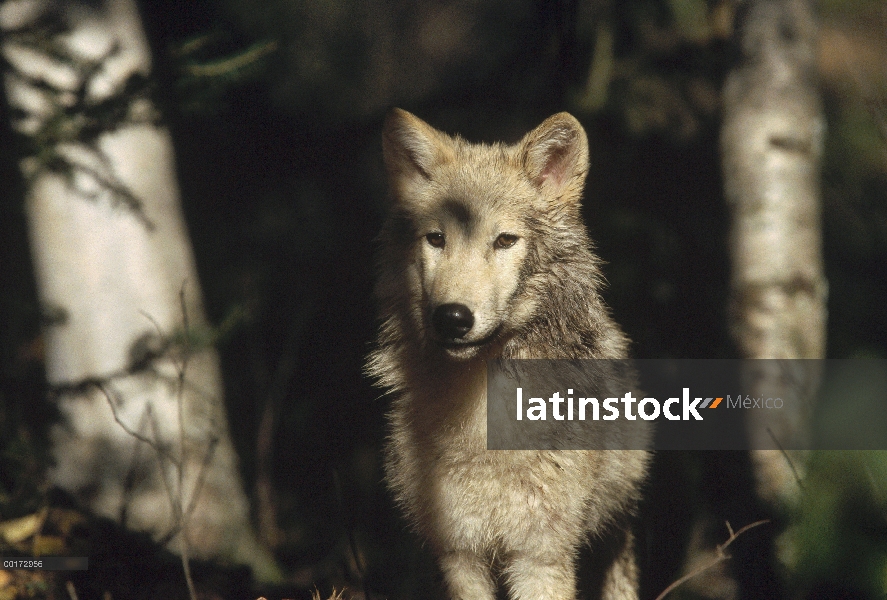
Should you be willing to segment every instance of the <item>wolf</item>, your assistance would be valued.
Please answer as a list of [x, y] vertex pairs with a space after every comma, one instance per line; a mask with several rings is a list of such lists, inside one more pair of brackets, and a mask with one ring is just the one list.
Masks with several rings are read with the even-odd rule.
[[579, 122], [566, 112], [553, 115], [514, 145], [473, 143], [442, 133], [408, 112], [394, 108], [383, 126], [383, 153], [392, 201], [378, 241], [375, 294], [380, 312], [380, 330], [366, 370], [392, 396], [385, 459], [386, 480], [400, 508], [435, 553], [452, 600], [494, 600], [500, 582], [512, 600], [569, 600], [576, 597], [576, 558], [583, 543], [589, 540], [600, 567], [592, 595], [608, 600], [637, 598], [637, 574], [630, 520], [640, 497], [649, 457], [646, 451], [486, 451], [486, 361], [496, 359], [575, 359], [628, 357], [628, 341], [600, 297], [603, 278], [579, 211], [589, 161], [587, 136]]

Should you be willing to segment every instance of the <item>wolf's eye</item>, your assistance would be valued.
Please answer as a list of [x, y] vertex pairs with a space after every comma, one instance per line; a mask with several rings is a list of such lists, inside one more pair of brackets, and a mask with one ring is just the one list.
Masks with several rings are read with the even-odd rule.
[[426, 235], [425, 237], [427, 241], [432, 247], [439, 248], [443, 248], [445, 244], [445, 238], [443, 234], [439, 232], [433, 232]]
[[512, 247], [517, 241], [520, 238], [516, 235], [504, 233], [498, 236], [494, 243], [494, 249], [506, 249]]

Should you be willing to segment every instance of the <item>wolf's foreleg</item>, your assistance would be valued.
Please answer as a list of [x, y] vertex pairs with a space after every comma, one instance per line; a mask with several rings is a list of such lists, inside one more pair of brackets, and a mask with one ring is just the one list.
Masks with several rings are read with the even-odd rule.
[[495, 585], [491, 576], [490, 566], [482, 555], [468, 550], [458, 550], [444, 553], [440, 558], [440, 563], [451, 600], [495, 600]]
[[504, 572], [510, 600], [575, 600], [576, 594], [575, 569], [572, 548], [564, 548], [562, 552], [553, 552], [542, 555], [520, 553], [509, 557], [506, 562]]
[[633, 536], [630, 531], [625, 531], [624, 545], [606, 573], [602, 587], [601, 600], [638, 600], [638, 571], [633, 543]]

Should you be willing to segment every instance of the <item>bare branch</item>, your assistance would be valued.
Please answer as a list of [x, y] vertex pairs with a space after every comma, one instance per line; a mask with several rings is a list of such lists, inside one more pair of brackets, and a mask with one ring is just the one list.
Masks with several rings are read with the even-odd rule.
[[726, 541], [716, 547], [716, 555], [714, 559], [678, 579], [666, 588], [655, 600], [662, 600], [675, 589], [687, 581], [708, 570], [720, 563], [729, 559], [731, 557], [725, 553], [726, 548], [745, 532], [753, 528], [770, 522], [768, 520], [762, 520], [749, 524], [734, 532], [729, 522], [725, 522], [730, 535]]
[[[174, 465], [178, 467], [178, 460], [154, 440], [147, 437], [132, 429], [120, 419], [119, 415], [116, 408], [114, 399], [106, 387], [106, 383], [100, 381], [93, 384], [104, 394], [111, 409], [114, 420], [127, 434], [150, 446], [157, 454], [168, 460]], [[145, 411], [150, 419], [150, 406], [148, 406]]]

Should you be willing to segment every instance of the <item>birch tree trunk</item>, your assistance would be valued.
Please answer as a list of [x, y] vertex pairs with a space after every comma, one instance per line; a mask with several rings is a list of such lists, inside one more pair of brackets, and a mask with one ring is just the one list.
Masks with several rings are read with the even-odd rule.
[[207, 331], [194, 261], [180, 206], [171, 141], [167, 130], [160, 125], [147, 93], [151, 65], [149, 51], [134, 0], [81, 1], [15, 0], [0, 4], [5, 89], [14, 112], [14, 127], [30, 150], [20, 164], [28, 185], [26, 208], [40, 300], [45, 314], [46, 374], [64, 420], [51, 431], [55, 464], [50, 473], [52, 482], [72, 493], [95, 513], [112, 518], [194, 556], [250, 565], [259, 579], [280, 577], [272, 556], [256, 541], [227, 426], [217, 354], [208, 343], [195, 342], [195, 333]]
[[[730, 247], [732, 262], [731, 289], [731, 326], [742, 357], [777, 359], [825, 358], [827, 284], [822, 265], [820, 213], [820, 166], [825, 125], [818, 91], [815, 60], [817, 29], [811, 0], [747, 0], [739, 5], [740, 60], [726, 81], [724, 92], [724, 119], [721, 142], [726, 197], [732, 216]], [[814, 361], [760, 361], [745, 372], [746, 388], [768, 396], [800, 399], [809, 408], [818, 366]], [[752, 453], [759, 496], [777, 505], [791, 498], [799, 490], [796, 472], [803, 458], [798, 452], [784, 455], [777, 450], [760, 450]], [[749, 411], [767, 419], [766, 423], [751, 423], [752, 448], [772, 448], [802, 440], [807, 433], [809, 413], [783, 411]]]

